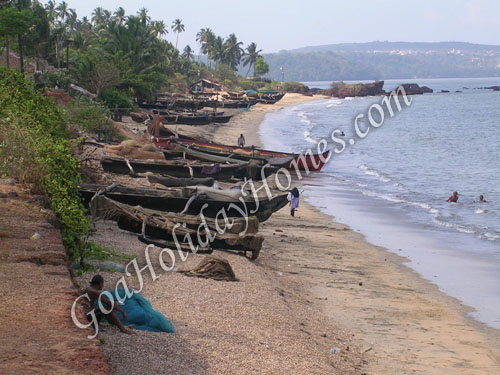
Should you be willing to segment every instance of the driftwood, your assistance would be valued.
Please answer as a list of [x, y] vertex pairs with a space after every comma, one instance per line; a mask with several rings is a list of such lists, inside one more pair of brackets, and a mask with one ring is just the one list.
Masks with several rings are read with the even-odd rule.
[[[202, 218], [198, 215], [189, 215], [167, 212], [161, 212], [145, 209], [139, 206], [134, 207], [114, 201], [100, 194], [92, 200], [90, 210], [93, 217], [117, 221], [119, 228], [143, 235], [168, 241], [175, 241], [175, 237], [180, 242], [187, 242], [191, 240], [194, 246], [198, 245], [207, 246], [208, 238], [212, 237], [213, 241], [210, 242], [210, 246], [215, 249], [251, 251], [253, 260], [258, 256], [263, 242], [263, 237], [257, 234], [259, 223], [257, 218], [252, 216], [247, 218], [230, 218], [228, 224], [221, 219]], [[231, 223], [231, 228], [227, 225]]]

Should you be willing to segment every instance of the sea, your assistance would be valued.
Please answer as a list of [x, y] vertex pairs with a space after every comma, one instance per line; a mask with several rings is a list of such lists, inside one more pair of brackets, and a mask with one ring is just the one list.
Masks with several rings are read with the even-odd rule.
[[[364, 132], [369, 124], [365, 121], [372, 105], [381, 103], [382, 97], [344, 98], [320, 99], [289, 107], [267, 114], [260, 129], [264, 147], [270, 149], [297, 152], [310, 148], [314, 150], [319, 141], [327, 140], [329, 149], [339, 151], [343, 148], [331, 139], [332, 130], [343, 131], [346, 147], [342, 152], [334, 153], [321, 172], [309, 174], [302, 179], [304, 199], [322, 212], [333, 216], [335, 221], [346, 224], [364, 235], [368, 242], [408, 258], [408, 266], [433, 283], [442, 291], [474, 309], [470, 317], [500, 330], [500, 92], [482, 88], [500, 84], [500, 78], [475, 78], [471, 79], [414, 79], [385, 81], [384, 89], [389, 92], [402, 83], [415, 83], [433, 88], [434, 94], [408, 96], [412, 103], [408, 106], [402, 101], [401, 111], [395, 109], [393, 118], [386, 112], [382, 126], [371, 128], [363, 140], [356, 134], [354, 119], [360, 114], [364, 115], [358, 126]], [[303, 82], [310, 87], [328, 88], [331, 82]], [[446, 200], [456, 190], [460, 197], [457, 203], [450, 203]], [[381, 123], [381, 115], [372, 110], [374, 121]], [[485, 203], [479, 203], [479, 195], [484, 195]]]

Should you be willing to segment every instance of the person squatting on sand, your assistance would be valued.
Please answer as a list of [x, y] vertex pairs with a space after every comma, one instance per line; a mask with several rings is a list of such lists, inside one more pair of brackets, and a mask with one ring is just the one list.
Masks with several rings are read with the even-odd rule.
[[299, 206], [299, 195], [300, 195], [298, 190], [296, 187], [291, 190], [287, 197], [290, 204], [291, 210], [291, 216], [294, 216], [295, 211]]
[[458, 191], [457, 193], [456, 191], [452, 193], [454, 194], [450, 196], [447, 200], [447, 202], [454, 202], [454, 203], [458, 201]]
[[[104, 278], [100, 275], [95, 275], [90, 282], [90, 286], [85, 289], [85, 293], [87, 293], [90, 299], [91, 308], [95, 306], [95, 315], [97, 323], [101, 323], [100, 322], [104, 316], [110, 323], [115, 325], [123, 332], [129, 334], [136, 334], [133, 330], [134, 326], [132, 325], [125, 327], [120, 320], [115, 311], [122, 313], [124, 320], [127, 321], [129, 316], [115, 303], [113, 303], [103, 295], [101, 295], [104, 285]], [[100, 298], [101, 302], [105, 304], [107, 308], [113, 307], [112, 312], [106, 313], [101, 310], [97, 302]], [[89, 315], [86, 317], [91, 321]]]

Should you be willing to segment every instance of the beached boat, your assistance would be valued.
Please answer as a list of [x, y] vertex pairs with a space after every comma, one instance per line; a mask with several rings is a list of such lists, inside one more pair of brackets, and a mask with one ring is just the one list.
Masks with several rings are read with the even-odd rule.
[[225, 101], [215, 100], [208, 100], [204, 102], [204, 106], [206, 107], [217, 108], [226, 108], [230, 109], [235, 108], [249, 108], [257, 103], [257, 101], [255, 100], [242, 100], [238, 101], [234, 100]]
[[272, 198], [260, 197], [256, 200], [249, 191], [244, 198], [240, 190], [221, 190], [199, 186], [180, 188], [161, 189], [147, 188], [133, 188], [121, 186], [115, 186], [109, 189], [105, 185], [87, 184], [81, 184], [79, 190], [84, 203], [88, 207], [93, 196], [99, 192], [118, 202], [134, 206], [139, 205], [145, 208], [171, 212], [184, 212], [193, 215], [199, 214], [203, 207], [203, 215], [213, 218], [225, 211], [226, 217], [241, 217], [243, 212], [257, 217], [260, 222], [266, 221], [273, 213], [279, 210], [288, 203], [286, 192], [274, 192]]
[[309, 154], [305, 155], [267, 150], [258, 148], [246, 147], [240, 147], [236, 146], [190, 140], [167, 138], [163, 138], [159, 137], [154, 139], [155, 145], [159, 147], [171, 148], [175, 149], [177, 143], [181, 143], [185, 145], [193, 145], [204, 150], [211, 150], [215, 152], [231, 152], [236, 154], [245, 155], [248, 157], [285, 157], [292, 158], [292, 161], [285, 167], [292, 170], [296, 167], [300, 170], [320, 171], [330, 156], [330, 150], [326, 151], [322, 154]]
[[202, 160], [207, 161], [223, 163], [244, 164], [250, 162], [256, 163], [261, 166], [268, 164], [279, 168], [287, 166], [293, 159], [293, 157], [253, 157], [250, 155], [243, 155], [231, 151], [221, 150], [214, 150], [193, 145], [186, 145], [181, 142], [177, 142], [175, 149], [164, 149], [163, 151], [164, 155], [167, 160], [177, 157], [182, 157], [186, 159]]
[[[93, 217], [112, 220], [116, 221], [120, 229], [140, 234], [145, 238], [153, 238], [173, 242], [177, 241], [183, 243], [192, 242], [194, 246], [200, 245], [205, 248], [209, 245], [212, 249], [250, 251], [253, 259], [257, 258], [263, 242], [263, 237], [257, 234], [259, 223], [258, 219], [254, 217], [232, 219], [232, 226], [228, 226], [223, 219], [202, 218], [198, 215], [191, 215], [156, 211], [137, 206], [133, 206], [118, 202], [104, 195], [100, 195], [92, 199], [90, 210]], [[219, 232], [223, 228], [223, 233]], [[213, 240], [209, 241], [210, 236]]]
[[197, 125], [207, 125], [213, 123], [227, 123], [231, 119], [233, 115], [205, 114], [193, 114], [184, 113], [180, 114], [170, 114], [161, 116], [164, 123], [171, 124]]
[[164, 177], [160, 177], [154, 174], [147, 176], [149, 182], [153, 183], [157, 183], [162, 185], [166, 187], [176, 187], [195, 186], [199, 185], [208, 186], [213, 186], [215, 181], [212, 177], [202, 178], [186, 178]]
[[197, 178], [211, 177], [217, 180], [226, 181], [237, 179], [251, 178], [258, 181], [262, 178], [262, 173], [264, 174], [264, 178], [269, 176], [277, 171], [277, 167], [267, 166], [261, 174], [260, 166], [251, 163], [241, 164], [232, 164], [206, 163], [196, 160], [191, 161], [183, 160], [167, 160], [163, 161], [153, 160], [131, 160], [115, 157], [103, 157], [101, 161], [102, 168], [107, 172], [122, 174], [129, 174], [133, 175], [150, 172], [173, 177], [188, 178], [192, 177]]

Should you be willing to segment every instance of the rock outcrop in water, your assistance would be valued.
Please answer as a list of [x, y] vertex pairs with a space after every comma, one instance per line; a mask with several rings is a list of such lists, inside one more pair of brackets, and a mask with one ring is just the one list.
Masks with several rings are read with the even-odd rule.
[[[343, 82], [336, 82], [332, 83], [331, 88], [325, 90], [311, 89], [313, 93], [341, 98], [350, 97], [363, 97], [368, 96], [389, 95], [391, 92], [387, 92], [383, 89], [384, 81], [374, 81], [376, 82], [365, 84], [346, 84]], [[417, 84], [411, 83], [402, 84], [407, 95], [418, 95], [426, 93], [433, 93], [432, 89], [426, 86], [420, 86]]]
[[406, 84], [402, 84], [403, 87], [407, 95], [420, 95], [426, 93], [433, 93], [433, 90], [426, 86], [421, 86], [421, 87], [417, 84], [412, 83], [408, 83]]
[[324, 95], [338, 97], [338, 98], [353, 97], [359, 97], [380, 95], [384, 95], [386, 93], [383, 89], [384, 81], [375, 81], [377, 82], [366, 84], [346, 84], [343, 82], [334, 82], [330, 88], [319, 92]]

